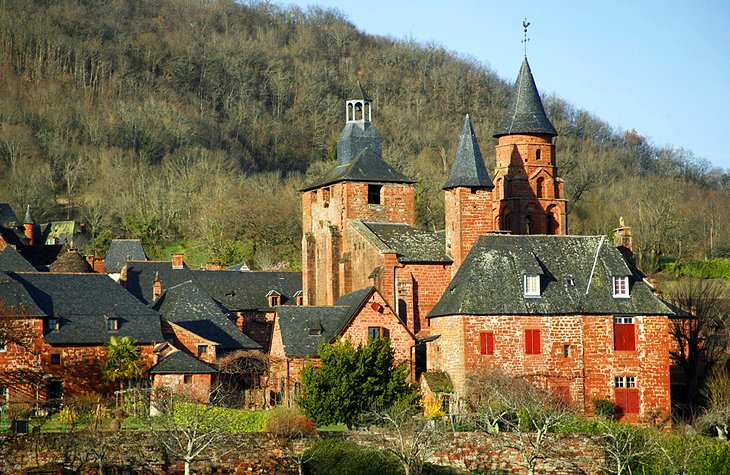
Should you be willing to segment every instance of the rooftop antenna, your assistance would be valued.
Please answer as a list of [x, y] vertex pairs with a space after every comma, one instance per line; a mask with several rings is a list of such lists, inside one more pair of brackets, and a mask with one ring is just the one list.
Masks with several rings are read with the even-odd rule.
[[521, 41], [524, 45], [524, 54], [526, 58], [526, 52], [527, 44], [530, 40], [527, 35], [528, 29], [529, 25], [530, 27], [530, 22], [527, 21], [526, 17], [523, 21], [522, 25], [524, 30], [524, 37], [522, 41]]

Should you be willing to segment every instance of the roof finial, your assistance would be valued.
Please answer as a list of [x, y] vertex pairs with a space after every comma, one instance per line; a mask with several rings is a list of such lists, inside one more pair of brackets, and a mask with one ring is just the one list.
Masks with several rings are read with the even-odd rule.
[[528, 27], [530, 26], [530, 22], [527, 21], [526, 17], [523, 21], [522, 25], [524, 30], [524, 37], [522, 41], [521, 42], [523, 43], [524, 47], [524, 54], [526, 58], [526, 52], [527, 44], [530, 40], [527, 35]]

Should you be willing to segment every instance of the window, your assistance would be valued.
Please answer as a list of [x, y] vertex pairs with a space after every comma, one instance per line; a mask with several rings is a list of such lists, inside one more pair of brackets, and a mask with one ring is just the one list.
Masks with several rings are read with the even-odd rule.
[[536, 194], [537, 198], [543, 198], [544, 178], [540, 176], [537, 180], [536, 185]]
[[113, 331], [117, 331], [118, 329], [118, 319], [114, 318], [108, 318], [106, 322], [107, 330], [108, 331], [112, 332]]
[[639, 391], [637, 387], [637, 381], [635, 376], [617, 376], [615, 379], [615, 402], [621, 409], [624, 414], [638, 414], [640, 411], [640, 398]]
[[541, 158], [541, 150], [539, 149], [537, 149], [535, 153], [535, 158], [536, 160], [540, 160]]
[[621, 351], [635, 351], [636, 349], [635, 329], [634, 318], [632, 317], [614, 317], [614, 350]]
[[532, 330], [525, 330], [525, 346], [526, 354], [541, 354], [540, 341], [540, 329], [534, 329]]
[[489, 331], [480, 332], [480, 355], [492, 355], [494, 352], [494, 336], [493, 332]]
[[55, 331], [59, 329], [59, 320], [55, 318], [49, 318], [47, 321], [47, 330], [50, 331]]
[[368, 187], [368, 204], [381, 204], [381, 197], [382, 185], [377, 185], [370, 184]]
[[563, 355], [565, 358], [569, 357], [570, 344], [564, 344], [563, 347]]
[[613, 297], [624, 298], [629, 298], [628, 276], [613, 276]]
[[50, 364], [53, 365], [57, 365], [61, 364], [61, 354], [59, 353], [52, 353], [50, 356]]
[[201, 344], [197, 346], [198, 356], [199, 357], [200, 357], [208, 353], [208, 345], [202, 344]]
[[540, 297], [540, 275], [524, 275], [524, 295], [530, 297]]
[[368, 338], [388, 338], [389, 336], [389, 332], [387, 328], [381, 327], [368, 327]]
[[322, 205], [324, 208], [328, 208], [330, 203], [330, 188], [328, 187], [321, 190], [322, 194]]
[[0, 340], [0, 352], [4, 352], [7, 351], [7, 342], [4, 340]]
[[296, 299], [296, 302], [298, 306], [302, 306], [304, 301], [304, 299], [302, 295], [298, 295]]
[[280, 295], [270, 295], [269, 298], [269, 305], [272, 307], [281, 305], [280, 304]]
[[188, 374], [185, 374], [183, 377], [183, 383], [186, 384], [191, 384], [192, 382], [192, 375]]
[[7, 387], [1, 386], [0, 387], [0, 406], [6, 405], [8, 403], [9, 399], [9, 391]]

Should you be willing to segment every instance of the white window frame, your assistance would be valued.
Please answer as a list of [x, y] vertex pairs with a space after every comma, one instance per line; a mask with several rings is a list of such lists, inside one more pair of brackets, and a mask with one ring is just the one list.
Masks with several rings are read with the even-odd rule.
[[629, 316], [626, 316], [622, 317], [614, 317], [614, 324], [635, 324], [634, 317]]
[[615, 298], [629, 298], [629, 287], [628, 276], [613, 276], [612, 282], [613, 296]]
[[615, 376], [615, 388], [624, 388], [633, 389], [637, 388], [637, 376]]
[[541, 297], [540, 288], [540, 275], [524, 275], [523, 280], [524, 297]]

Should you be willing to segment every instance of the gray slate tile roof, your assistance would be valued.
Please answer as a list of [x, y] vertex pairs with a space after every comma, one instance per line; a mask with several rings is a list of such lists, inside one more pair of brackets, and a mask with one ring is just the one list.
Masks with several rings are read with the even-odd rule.
[[127, 261], [146, 261], [147, 257], [144, 251], [141, 241], [138, 239], [113, 239], [104, 261], [104, 273], [116, 273], [120, 272], [122, 268]]
[[295, 294], [302, 289], [302, 277], [300, 271], [283, 271], [279, 272], [259, 271], [242, 272], [233, 270], [192, 270], [186, 267], [182, 269], [173, 269], [170, 262], [152, 261], [133, 261], [128, 264], [126, 289], [146, 305], [152, 303], [152, 292], [155, 275], [158, 274], [164, 290], [184, 282], [192, 280], [207, 292], [216, 302], [229, 311], [256, 310], [272, 310], [266, 295], [271, 289], [282, 295], [282, 305], [296, 304]]
[[382, 156], [382, 150], [381, 139], [376, 129], [372, 123], [368, 121], [348, 122], [343, 129], [337, 141], [337, 165], [345, 165], [356, 159], [361, 152], [368, 149], [378, 156]]
[[559, 135], [546, 114], [535, 83], [527, 58], [525, 57], [521, 66], [520, 71], [513, 90], [507, 114], [494, 135], [494, 137], [515, 134], [542, 134], [555, 136]]
[[158, 361], [158, 363], [149, 370], [149, 374], [217, 374], [217, 371], [204, 362], [182, 351], [177, 350], [170, 353]]
[[333, 168], [322, 177], [299, 191], [306, 191], [318, 188], [335, 183], [346, 181], [357, 182], [394, 183], [415, 183], [415, 181], [405, 175], [383, 160], [379, 154], [372, 151], [368, 148], [365, 148], [353, 159], [347, 163], [339, 164]]
[[[47, 316], [60, 319], [60, 328], [55, 331], [44, 331], [44, 338], [47, 343], [54, 345], [99, 345], [107, 343], [111, 336], [128, 336], [143, 344], [163, 341], [160, 327], [159, 314], [142, 304], [106, 275], [100, 274], [90, 274], [10, 273], [10, 277], [22, 284], [35, 303]], [[107, 318], [116, 318], [118, 322], [118, 331], [107, 331]]]
[[26, 259], [11, 246], [7, 245], [0, 253], [0, 271], [15, 272], [35, 272], [36, 270]]
[[358, 220], [349, 221], [353, 226], [357, 230], [377, 248], [382, 252], [395, 252], [400, 263], [452, 263], [452, 259], [445, 253], [445, 242], [443, 233], [422, 231], [405, 224], [385, 223], [365, 223]]
[[374, 287], [368, 287], [342, 296], [333, 306], [298, 306], [282, 307], [277, 310], [277, 317], [281, 331], [284, 350], [287, 357], [317, 357], [320, 344], [324, 342], [331, 342], [341, 334], [347, 324], [374, 291]]
[[[620, 253], [605, 236], [565, 236], [488, 234], [480, 237], [429, 316], [434, 317], [449, 315], [559, 315], [571, 314], [672, 315], [672, 310], [656, 297], [637, 269], [628, 266]], [[614, 298], [612, 294], [612, 277], [629, 275], [630, 298]], [[525, 274], [540, 275], [541, 297], [524, 297], [523, 278]]]
[[458, 187], [485, 188], [495, 188], [488, 174], [485, 164], [469, 115], [467, 113], [461, 133], [454, 161], [452, 165], [448, 179], [442, 188], [447, 189]]
[[36, 303], [23, 285], [4, 272], [0, 272], [0, 303], [7, 307], [15, 309], [18, 313], [33, 317], [43, 317], [47, 315]]
[[4, 227], [14, 226], [17, 224], [18, 220], [17, 216], [10, 205], [11, 204], [5, 203], [0, 203], [0, 226], [6, 226]]
[[164, 319], [182, 327], [206, 339], [217, 343], [222, 350], [252, 349], [261, 349], [260, 345], [249, 338], [236, 326], [216, 302], [202, 289], [192, 281], [188, 281], [167, 289], [153, 305], [153, 309], [157, 310]]

